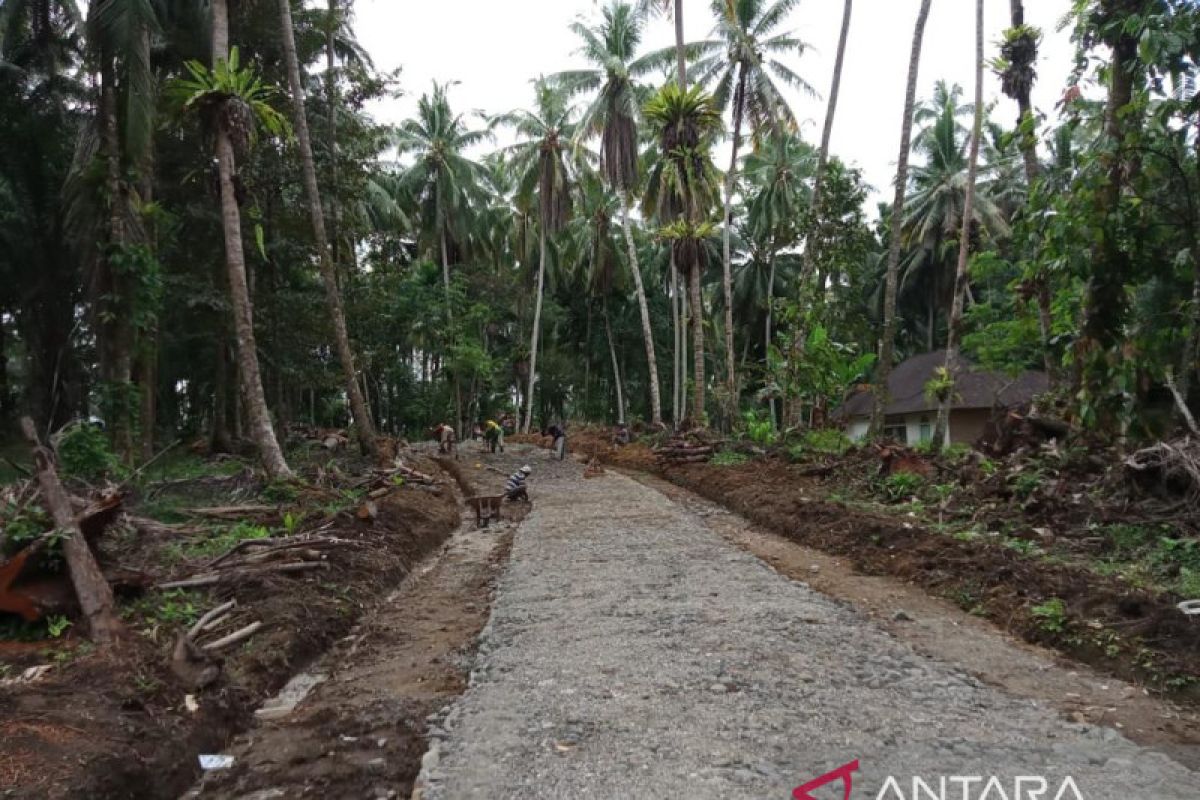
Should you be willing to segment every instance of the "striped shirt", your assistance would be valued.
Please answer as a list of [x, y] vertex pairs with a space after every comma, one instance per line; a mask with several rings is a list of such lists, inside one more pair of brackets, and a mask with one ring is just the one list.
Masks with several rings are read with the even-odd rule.
[[524, 487], [526, 479], [526, 474], [519, 470], [509, 477], [505, 486], [505, 493], [510, 494]]

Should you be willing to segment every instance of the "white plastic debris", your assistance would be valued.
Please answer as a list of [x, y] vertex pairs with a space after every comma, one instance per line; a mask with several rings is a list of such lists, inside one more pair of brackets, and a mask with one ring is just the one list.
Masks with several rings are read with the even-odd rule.
[[1197, 600], [1185, 601], [1178, 604], [1178, 609], [1186, 615], [1194, 617], [1200, 617], [1200, 599]]
[[184, 697], [184, 703], [186, 710], [190, 713], [196, 713], [199, 709], [199, 705], [194, 695], [189, 694]]
[[232, 767], [234, 763], [234, 756], [230, 755], [216, 754], [203, 754], [198, 756], [201, 769], [208, 771], [228, 769]]

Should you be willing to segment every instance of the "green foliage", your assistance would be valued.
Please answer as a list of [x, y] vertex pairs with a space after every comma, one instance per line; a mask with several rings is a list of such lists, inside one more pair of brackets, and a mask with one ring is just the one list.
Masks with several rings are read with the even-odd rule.
[[733, 451], [723, 451], [714, 455], [710, 462], [711, 466], [724, 467], [738, 466], [746, 463], [751, 459], [747, 455]]
[[1026, 470], [1018, 473], [1014, 476], [1010, 476], [1010, 485], [1015, 496], [1021, 500], [1027, 500], [1045, 483], [1045, 476], [1038, 470]]
[[63, 615], [53, 615], [47, 617], [45, 620], [46, 629], [48, 634], [51, 638], [60, 638], [73, 623]]
[[773, 444], [778, 437], [771, 420], [762, 411], [747, 411], [742, 414], [745, 428], [745, 434], [748, 439], [756, 444], [765, 445]]
[[886, 477], [879, 483], [880, 491], [889, 502], [899, 502], [908, 500], [915, 496], [925, 484], [925, 480], [920, 474], [905, 472], [897, 472]]
[[1030, 612], [1039, 628], [1048, 633], [1062, 634], [1067, 628], [1068, 622], [1065, 602], [1059, 598], [1052, 598], [1031, 608]]
[[175, 557], [179, 560], [198, 558], [211, 558], [223, 554], [242, 541], [271, 538], [272, 534], [268, 528], [243, 521], [209, 536], [178, 545], [175, 551]]
[[942, 403], [948, 401], [954, 392], [955, 382], [952, 374], [944, 365], [935, 368], [933, 377], [924, 385], [924, 391], [926, 398], [933, 402]]
[[118, 475], [121, 471], [119, 461], [111, 449], [107, 438], [102, 430], [97, 426], [85, 423], [77, 423], [63, 432], [56, 448], [63, 476], [80, 478], [86, 480], [96, 480]]
[[[219, 61], [213, 69], [198, 61], [187, 61], [184, 65], [190, 77], [174, 79], [168, 86], [168, 93], [181, 110], [188, 112], [199, 111], [212, 125], [218, 115], [224, 115], [221, 124], [240, 128], [238, 133], [247, 145], [256, 139], [256, 123], [273, 136], [284, 139], [290, 135], [290, 126], [285, 116], [269, 104], [278, 93], [265, 85], [255, 69], [240, 66], [240, 50], [236, 46], [231, 49], [228, 60]], [[244, 108], [249, 120], [232, 110], [239, 107]]]
[[813, 454], [826, 455], [843, 455], [853, 447], [853, 443], [844, 433], [836, 429], [818, 429], [805, 431], [799, 442], [789, 447], [788, 451], [789, 457], [796, 461], [800, 461]]
[[293, 480], [280, 480], [269, 483], [261, 492], [261, 497], [268, 502], [284, 504], [296, 502], [299, 497], [300, 489], [300, 484]]
[[122, 606], [121, 613], [123, 618], [129, 621], [140, 621], [142, 632], [156, 639], [159, 629], [165, 629], [169, 632], [194, 624], [202, 614], [202, 596], [180, 589], [163, 591], [154, 591]]
[[53, 528], [53, 522], [41, 506], [34, 503], [21, 507], [10, 501], [0, 509], [0, 530], [3, 534], [2, 542], [5, 555], [12, 555]]

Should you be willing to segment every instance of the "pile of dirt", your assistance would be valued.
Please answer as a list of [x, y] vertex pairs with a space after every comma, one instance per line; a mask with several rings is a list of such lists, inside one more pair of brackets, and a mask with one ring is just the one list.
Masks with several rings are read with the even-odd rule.
[[[0, 780], [13, 797], [174, 798], [190, 785], [198, 770], [197, 754], [219, 752], [232, 735], [249, 723], [252, 710], [345, 633], [374, 600], [400, 583], [414, 563], [440, 544], [460, 521], [453, 481], [443, 477], [435, 486], [395, 485], [360, 503], [325, 470], [314, 470], [312, 481], [281, 507], [277, 516], [296, 528], [289, 535], [315, 534], [338, 540], [342, 545], [322, 552], [323, 568], [302, 572], [249, 574], [211, 587], [150, 592], [143, 597], [121, 601], [130, 636], [102, 658], [84, 639], [72, 636], [35, 646], [4, 646], [0, 654], [8, 666], [4, 674], [18, 676], [27, 668], [50, 665], [36, 681], [10, 679], [0, 686]], [[185, 683], [170, 667], [177, 636], [197, 614], [229, 601], [236, 601], [234, 627], [250, 620], [264, 623], [259, 632], [218, 660], [218, 678], [201, 688]], [[159, 579], [192, 575], [213, 557], [180, 557], [202, 538], [170, 528], [143, 530], [129, 527], [101, 542], [103, 560], [159, 566]], [[205, 479], [204, 495], [213, 499], [229, 488]], [[438, 474], [435, 463], [419, 463], [422, 471]], [[197, 492], [195, 485], [172, 487], [183, 493]]]
[[[1067, 559], [1035, 558], [1004, 545], [998, 536], [963, 539], [934, 531], [919, 522], [827, 501], [832, 490], [871, 484], [882, 473], [879, 453], [864, 449], [828, 461], [825, 471], [772, 456], [725, 466], [706, 464], [663, 464], [642, 442], [617, 449], [602, 442], [603, 434], [576, 437], [576, 447], [615, 466], [655, 473], [749, 518], [753, 522], [804, 545], [846, 558], [863, 574], [894, 576], [921, 586], [1031, 642], [1047, 645], [1116, 675], [1177, 696], [1195, 699], [1200, 693], [1200, 629], [1174, 607], [1179, 597], [1132, 586], [1115, 576], [1101, 575]], [[1086, 502], [1064, 503], [1039, 505], [1060, 523], [1075, 514], [1085, 529]], [[970, 473], [960, 475], [962, 490], [986, 493], [1003, 481], [980, 481]], [[1012, 508], [999, 501], [978, 514], [1012, 517]], [[1066, 472], [1048, 484], [1047, 492], [1057, 492], [1073, 478]], [[936, 481], [943, 465], [930, 460], [928, 481]]]

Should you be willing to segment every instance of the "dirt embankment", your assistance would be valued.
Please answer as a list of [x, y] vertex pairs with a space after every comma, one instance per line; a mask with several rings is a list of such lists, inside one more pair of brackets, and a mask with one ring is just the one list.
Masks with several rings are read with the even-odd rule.
[[[483, 529], [475, 528], [472, 512], [464, 510], [464, 526], [410, 578], [365, 616], [334, 649], [308, 669], [305, 676], [318, 683], [296, 708], [275, 720], [263, 720], [224, 751], [236, 757], [232, 769], [207, 774], [186, 797], [196, 800], [230, 800], [247, 796], [359, 800], [363, 798], [408, 798], [421, 768], [434, 715], [465, 690], [478, 635], [488, 619], [494, 581], [507, 559], [516, 525], [528, 510], [527, 504], [505, 504], [502, 519]], [[528, 458], [528, 454], [487, 455], [465, 449], [460, 460], [439, 457], [438, 462], [454, 478], [465, 495], [491, 492], [500, 476]]]
[[[0, 687], [0, 784], [12, 798], [177, 798], [193, 781], [198, 771], [198, 753], [220, 753], [232, 736], [250, 723], [253, 709], [351, 629], [364, 610], [402, 581], [415, 563], [439, 545], [460, 522], [457, 500], [451, 481], [445, 478], [435, 487], [398, 486], [374, 502], [374, 516], [357, 514], [357, 503], [330, 509], [330, 492], [300, 493], [294, 513], [330, 519], [322, 533], [348, 542], [328, 552], [326, 569], [289, 575], [265, 574], [213, 589], [158, 591], [122, 603], [132, 634], [107, 658], [91, 653], [86, 641], [3, 645], [0, 655], [14, 674], [32, 663], [52, 663], [46, 677], [35, 683]], [[237, 600], [235, 615], [264, 622], [263, 630], [220, 660], [220, 677], [199, 691], [182, 684], [169, 667], [175, 638], [196, 615], [229, 600]], [[148, 541], [142, 536], [108, 543], [109, 557], [147, 559], [146, 554], [180, 548], [180, 541]], [[426, 461], [422, 468], [437, 473], [436, 466]]]
[[1196, 700], [1200, 693], [1200, 628], [1177, 610], [1173, 596], [1134, 587], [1114, 576], [1100, 575], [1081, 566], [1031, 556], [981, 539], [966, 541], [931, 530], [914, 521], [853, 508], [827, 499], [831, 487], [803, 474], [804, 469], [775, 458], [760, 458], [734, 465], [691, 464], [665, 465], [641, 444], [614, 449], [601, 437], [591, 433], [574, 436], [575, 449], [622, 468], [651, 472], [733, 510], [769, 530], [802, 544], [844, 558], [865, 575], [886, 575], [912, 582], [1031, 642], [1050, 646], [1099, 669], [1182, 699]]

